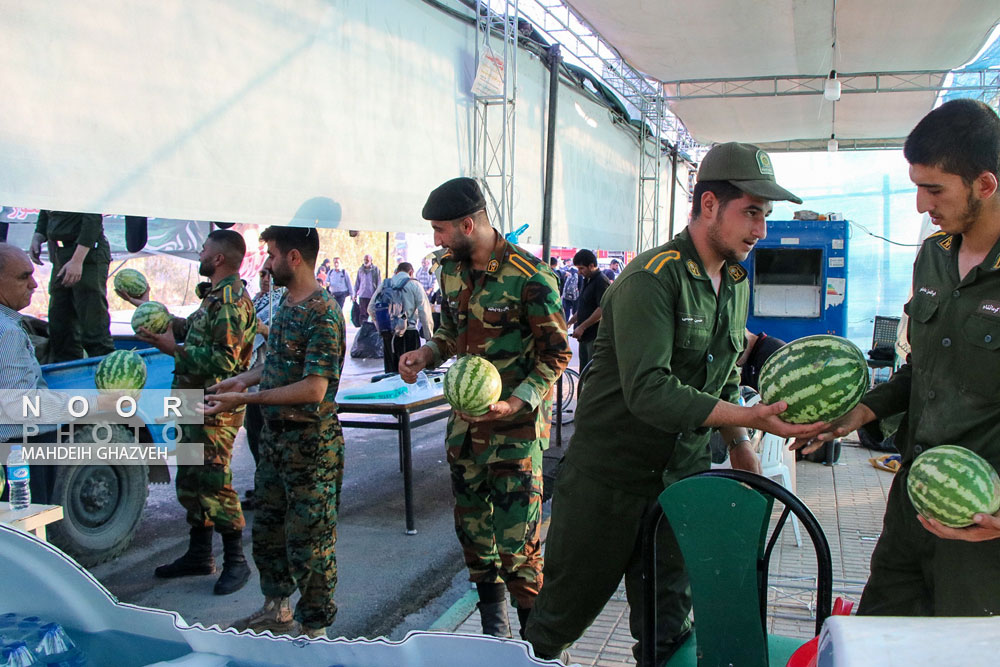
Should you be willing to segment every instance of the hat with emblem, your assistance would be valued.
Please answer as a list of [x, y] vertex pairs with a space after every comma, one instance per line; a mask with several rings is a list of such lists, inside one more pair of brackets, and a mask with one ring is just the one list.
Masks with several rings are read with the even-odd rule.
[[483, 194], [478, 184], [474, 179], [466, 177], [460, 177], [448, 181], [439, 186], [431, 192], [422, 210], [422, 217], [426, 220], [446, 221], [455, 220], [469, 215], [486, 207], [486, 202]]
[[799, 204], [803, 203], [801, 199], [776, 183], [773, 166], [770, 157], [766, 152], [754, 145], [736, 142], [730, 142], [714, 146], [703, 158], [697, 176], [697, 181], [727, 181], [740, 190], [752, 196], [771, 201], [789, 201]]

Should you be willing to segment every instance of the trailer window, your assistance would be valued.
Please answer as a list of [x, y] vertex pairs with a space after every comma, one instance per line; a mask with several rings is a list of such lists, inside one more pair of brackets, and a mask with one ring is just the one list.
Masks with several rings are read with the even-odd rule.
[[759, 248], [754, 252], [753, 313], [755, 317], [788, 317], [819, 318], [821, 314], [822, 298], [822, 284], [823, 250], [808, 248]]

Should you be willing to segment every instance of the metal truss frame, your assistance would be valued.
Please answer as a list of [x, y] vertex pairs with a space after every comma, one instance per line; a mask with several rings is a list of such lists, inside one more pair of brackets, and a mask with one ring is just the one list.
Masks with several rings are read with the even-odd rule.
[[[843, 95], [902, 92], [955, 92], [978, 93], [977, 98], [986, 101], [995, 96], [1000, 90], [1000, 69], [964, 69], [953, 72], [948, 70], [935, 70], [904, 72], [855, 73], [837, 73], [837, 78], [841, 83]], [[686, 80], [664, 83], [667, 100], [678, 100], [815, 95], [823, 95], [826, 75], [810, 76], [782, 76], [751, 78]], [[961, 75], [961, 83], [954, 82], [948, 86], [942, 85], [949, 74]]]
[[487, 200], [490, 220], [504, 233], [513, 232], [515, 227], [513, 216], [514, 196], [515, 132], [518, 0], [480, 0], [477, 13], [476, 67], [486, 57], [496, 58], [502, 65], [500, 95], [475, 95], [474, 136], [474, 175], [481, 180]]

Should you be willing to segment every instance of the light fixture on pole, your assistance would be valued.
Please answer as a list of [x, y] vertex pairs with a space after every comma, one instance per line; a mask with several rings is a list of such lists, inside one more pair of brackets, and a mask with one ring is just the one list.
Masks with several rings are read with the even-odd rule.
[[828, 152], [837, 152], [839, 148], [839, 143], [834, 134], [831, 134], [831, 136], [827, 143], [827, 148]]
[[838, 101], [841, 96], [841, 81], [837, 78], [837, 74], [836, 70], [831, 70], [829, 76], [824, 83], [824, 98], [829, 101]]

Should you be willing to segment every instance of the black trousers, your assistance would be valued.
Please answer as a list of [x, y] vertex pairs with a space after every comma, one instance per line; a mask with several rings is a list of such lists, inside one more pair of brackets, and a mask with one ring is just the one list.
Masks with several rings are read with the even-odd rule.
[[415, 350], [420, 347], [420, 338], [418, 332], [414, 329], [407, 329], [403, 336], [397, 336], [391, 331], [380, 331], [383, 340], [384, 356], [384, 367], [386, 373], [398, 372], [399, 361], [401, 356], [406, 352]]

